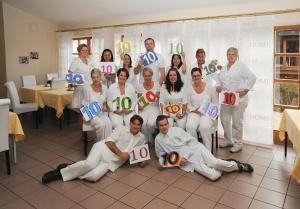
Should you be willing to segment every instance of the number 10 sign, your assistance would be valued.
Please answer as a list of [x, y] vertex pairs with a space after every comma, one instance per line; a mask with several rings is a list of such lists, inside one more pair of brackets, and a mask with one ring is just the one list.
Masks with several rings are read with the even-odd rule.
[[130, 154], [130, 164], [134, 164], [140, 162], [145, 161], [150, 159], [150, 154], [148, 144], [143, 144], [145, 145], [138, 146], [133, 149], [129, 154]]

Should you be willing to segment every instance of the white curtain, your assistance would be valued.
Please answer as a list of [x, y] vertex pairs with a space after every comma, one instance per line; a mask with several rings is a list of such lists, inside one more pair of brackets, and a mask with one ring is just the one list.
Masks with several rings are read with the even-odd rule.
[[[104, 47], [104, 46], [113, 49], [117, 66], [120, 61], [120, 56], [118, 44], [120, 45], [122, 35], [124, 36], [123, 41], [127, 47], [127, 52], [131, 55], [134, 66], [139, 55], [145, 51], [144, 44], [144, 39], [150, 37], [154, 38], [156, 44], [155, 51], [162, 54], [165, 60], [166, 69], [170, 66], [171, 58], [172, 53], [180, 53], [182, 48], [186, 55], [187, 66], [190, 66], [196, 62], [195, 53], [198, 48], [203, 48], [206, 52], [207, 59], [206, 60], [207, 64], [213, 59], [217, 59], [221, 65], [227, 64], [226, 52], [229, 47], [233, 46], [239, 48], [239, 59], [247, 65], [257, 75], [257, 81], [253, 90], [249, 93], [250, 99], [245, 115], [244, 126], [244, 140], [250, 141], [256, 143], [271, 144], [273, 139], [272, 115], [273, 109], [272, 103], [273, 99], [272, 87], [273, 83], [273, 16], [259, 16], [257, 17], [249, 17], [206, 20], [144, 25], [95, 30], [93, 32], [93, 50], [94, 56], [99, 57]], [[219, 126], [220, 133], [222, 134], [222, 127]], [[128, 45], [130, 45], [130, 50], [128, 50]]]
[[58, 42], [58, 70], [59, 76], [60, 78], [64, 78], [67, 73], [68, 70], [73, 58], [72, 53], [73, 48], [72, 43], [73, 39], [72, 41], [73, 36], [74, 36], [72, 32], [60, 32], [57, 34]]

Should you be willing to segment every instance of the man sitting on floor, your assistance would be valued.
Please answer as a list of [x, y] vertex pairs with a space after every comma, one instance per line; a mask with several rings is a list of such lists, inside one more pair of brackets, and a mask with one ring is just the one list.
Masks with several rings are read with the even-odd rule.
[[[96, 181], [108, 172], [109, 170], [113, 172], [129, 159], [129, 153], [134, 147], [142, 145], [146, 142], [144, 135], [140, 131], [143, 123], [143, 119], [138, 115], [133, 115], [130, 120], [130, 127], [121, 126], [116, 128], [111, 135], [111, 136], [104, 140], [98, 142], [94, 144], [86, 160], [83, 160], [70, 165], [66, 164], [62, 164], [58, 166], [55, 170], [50, 171], [43, 175], [42, 179], [42, 183], [46, 184], [52, 181], [61, 179], [64, 181], [68, 181], [77, 178], [83, 179], [91, 181]], [[144, 165], [145, 161], [140, 164], [140, 165]]]
[[242, 163], [234, 159], [224, 160], [216, 158], [214, 155], [192, 136], [179, 127], [169, 127], [168, 120], [167, 116], [163, 115], [159, 115], [156, 120], [156, 124], [159, 130], [159, 134], [155, 137], [155, 151], [158, 158], [160, 158], [165, 153], [177, 152], [181, 158], [180, 164], [180, 168], [185, 171], [189, 172], [193, 172], [194, 170], [199, 173], [213, 181], [218, 180], [222, 175], [223, 171], [227, 172], [231, 172], [235, 171], [252, 173], [253, 169], [250, 164]]

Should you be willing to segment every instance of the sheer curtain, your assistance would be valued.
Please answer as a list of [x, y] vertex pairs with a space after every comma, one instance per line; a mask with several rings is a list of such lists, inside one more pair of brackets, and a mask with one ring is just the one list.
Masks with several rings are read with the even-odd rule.
[[[122, 27], [110, 29], [93, 30], [93, 50], [94, 56], [98, 59], [104, 47], [113, 49], [117, 66], [120, 61], [119, 45], [121, 41], [121, 36], [123, 36], [123, 43], [126, 43], [127, 51], [131, 56], [134, 64], [141, 53], [145, 52], [144, 43], [145, 38], [151, 37], [154, 38], [156, 44], [155, 51], [162, 54], [165, 60], [166, 69], [170, 66], [171, 58], [172, 53], [180, 53], [182, 48], [186, 55], [187, 66], [190, 66], [196, 62], [195, 53], [198, 48], [204, 48], [207, 55], [206, 61], [208, 65], [212, 59], [217, 59], [219, 63], [223, 65], [227, 63], [226, 52], [229, 47], [233, 46], [239, 48], [239, 59], [247, 65], [257, 75], [257, 81], [253, 90], [249, 93], [250, 99], [245, 115], [244, 128], [244, 140], [250, 141], [256, 143], [271, 144], [273, 139], [272, 116], [273, 109], [272, 105], [273, 97], [272, 91], [273, 81], [273, 16], [260, 16], [256, 17], [249, 17], [218, 19], [210, 20], [188, 21], [179, 22]], [[220, 133], [222, 134], [222, 127], [219, 126]], [[131, 47], [128, 51], [128, 43]]]
[[58, 42], [58, 73], [60, 78], [64, 78], [67, 73], [68, 70], [73, 58], [72, 51], [73, 50], [72, 41], [73, 36], [74, 36], [72, 32], [60, 32], [57, 34]]

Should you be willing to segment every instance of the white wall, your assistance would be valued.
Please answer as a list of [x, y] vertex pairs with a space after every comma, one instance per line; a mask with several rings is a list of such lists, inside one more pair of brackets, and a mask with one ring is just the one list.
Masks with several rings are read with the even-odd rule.
[[[37, 82], [41, 84], [45, 83], [47, 72], [57, 72], [57, 65], [58, 61], [57, 54], [57, 43], [55, 30], [57, 30], [57, 26], [51, 23], [4, 3], [3, 4], [5, 41], [6, 61], [7, 80], [12, 80], [16, 83], [17, 89], [21, 84], [21, 75], [35, 74], [37, 78]], [[39, 59], [34, 60], [30, 59], [28, 64], [19, 64], [19, 56], [30, 56], [31, 51], [39, 52]]]

